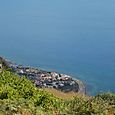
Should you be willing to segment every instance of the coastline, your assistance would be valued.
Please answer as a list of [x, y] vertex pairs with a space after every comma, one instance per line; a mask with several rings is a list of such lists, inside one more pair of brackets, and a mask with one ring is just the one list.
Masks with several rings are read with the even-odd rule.
[[86, 87], [84, 83], [80, 80], [76, 79], [76, 83], [77, 82], [79, 86], [79, 90], [78, 93], [83, 94], [87, 94], [86, 89]]
[[4, 63], [4, 65], [11, 69], [11, 71], [20, 76], [25, 76], [32, 81], [33, 81], [33, 82], [37, 87], [44, 88], [44, 87], [47, 88], [52, 88], [63, 91], [64, 92], [72, 92], [70, 91], [82, 94], [86, 94], [86, 87], [85, 85], [81, 80], [73, 78], [73, 77], [68, 75], [55, 72], [51, 72], [44, 70], [32, 67], [22, 66], [24, 65], [19, 65], [15, 63], [13, 63], [7, 59], [3, 57], [0, 56], [0, 62]]

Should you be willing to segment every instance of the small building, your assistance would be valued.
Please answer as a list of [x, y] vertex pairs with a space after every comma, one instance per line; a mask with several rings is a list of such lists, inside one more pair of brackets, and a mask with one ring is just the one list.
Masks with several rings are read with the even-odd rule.
[[59, 74], [55, 72], [51, 72], [51, 76], [55, 78], [56, 76], [58, 79], [59, 75]]

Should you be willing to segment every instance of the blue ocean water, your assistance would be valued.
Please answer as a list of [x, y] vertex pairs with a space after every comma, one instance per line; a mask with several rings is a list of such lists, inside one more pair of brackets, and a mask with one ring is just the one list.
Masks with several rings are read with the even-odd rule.
[[58, 1], [50, 0], [21, 0], [15, 1], [17, 0], [1, 0], [0, 3], [0, 55], [1, 55], [19, 64], [28, 65], [36, 67], [40, 67], [44, 69], [49, 70], [60, 72], [72, 75], [73, 77], [78, 78], [83, 81], [87, 85], [87, 89], [90, 94], [95, 94], [99, 92], [108, 91], [115, 93], [115, 0], [71, 0], [73, 1], [67, 0], [56, 0]]

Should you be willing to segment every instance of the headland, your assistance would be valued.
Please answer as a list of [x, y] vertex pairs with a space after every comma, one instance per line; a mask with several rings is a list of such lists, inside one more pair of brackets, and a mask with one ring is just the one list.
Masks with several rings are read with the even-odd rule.
[[36, 68], [32, 67], [25, 66], [16, 64], [17, 63], [13, 63], [5, 58], [1, 57], [0, 58], [0, 63], [1, 69], [3, 65], [4, 66], [8, 68], [9, 68], [9, 70], [18, 75], [21, 77], [25, 76], [30, 80], [37, 86], [35, 87], [44, 88], [52, 88], [63, 91], [64, 92], [75, 92], [79, 93], [86, 94], [86, 88], [83, 82], [77, 79], [75, 79], [68, 75], [55, 72], [51, 72]]

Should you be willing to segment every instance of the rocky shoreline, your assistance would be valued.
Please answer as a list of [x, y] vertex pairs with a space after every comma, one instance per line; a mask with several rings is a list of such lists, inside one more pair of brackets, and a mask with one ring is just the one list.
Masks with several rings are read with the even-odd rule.
[[50, 72], [42, 70], [37, 68], [22, 66], [23, 65], [18, 65], [2, 57], [0, 57], [0, 61], [2, 65], [0, 66], [5, 65], [8, 69], [9, 67], [11, 71], [18, 75], [22, 77], [23, 76], [25, 76], [30, 80], [37, 86], [35, 87], [46, 88], [54, 88], [58, 90], [60, 90], [64, 92], [74, 92], [86, 94], [86, 88], [82, 81], [81, 81], [77, 79], [75, 79], [70, 76], [65, 74], [61, 74], [56, 72]]

